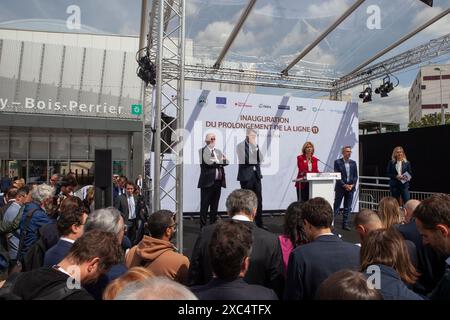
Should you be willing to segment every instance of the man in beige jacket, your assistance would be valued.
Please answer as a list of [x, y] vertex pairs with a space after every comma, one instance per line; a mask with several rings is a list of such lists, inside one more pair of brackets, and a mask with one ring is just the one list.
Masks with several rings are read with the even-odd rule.
[[143, 266], [152, 272], [157, 276], [166, 276], [171, 279], [184, 284], [187, 282], [187, 278], [189, 266], [189, 259], [185, 256], [177, 252], [176, 248], [170, 241], [175, 234], [177, 225], [174, 220], [174, 215], [171, 211], [165, 210], [159, 210], [151, 215], [148, 220], [148, 226], [151, 236], [144, 236], [140, 243], [130, 249], [126, 256], [126, 265], [129, 269], [134, 266]]

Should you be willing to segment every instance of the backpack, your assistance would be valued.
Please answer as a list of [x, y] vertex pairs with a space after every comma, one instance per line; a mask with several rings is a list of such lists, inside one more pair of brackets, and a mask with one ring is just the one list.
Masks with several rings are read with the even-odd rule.
[[22, 271], [29, 271], [42, 267], [44, 263], [44, 260], [45, 254], [47, 250], [46, 246], [42, 238], [40, 238], [31, 246], [24, 257], [23, 257], [21, 262], [22, 266]]
[[[36, 298], [32, 300], [62, 300], [79, 291], [82, 289], [69, 289], [66, 283], [62, 283], [57, 286], [50, 292], [41, 296], [36, 297]], [[23, 274], [21, 273], [15, 273], [8, 278], [4, 285], [0, 289], [0, 300], [23, 300], [22, 297], [14, 293], [14, 287], [17, 281]]]
[[[27, 214], [26, 218], [23, 232], [20, 232], [19, 244], [17, 252], [17, 271], [22, 271], [22, 266], [24, 258], [22, 255], [22, 252], [26, 236], [27, 236], [29, 224], [34, 213], [39, 208], [35, 208], [30, 211]], [[21, 210], [22, 212], [25, 206], [22, 206]], [[20, 215], [20, 210], [19, 213]]]

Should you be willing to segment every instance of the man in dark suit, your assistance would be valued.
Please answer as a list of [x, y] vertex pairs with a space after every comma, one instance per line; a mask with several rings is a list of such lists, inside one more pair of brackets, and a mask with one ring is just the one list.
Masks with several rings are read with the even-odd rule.
[[446, 269], [442, 278], [430, 295], [430, 299], [449, 300], [450, 298], [450, 196], [446, 194], [436, 194], [422, 201], [421, 203], [414, 212], [415, 221], [419, 232], [421, 234], [424, 245], [429, 245], [446, 260]]
[[126, 194], [123, 194], [117, 197], [114, 205], [116, 209], [120, 211], [127, 229], [127, 236], [131, 241], [133, 245], [137, 244], [140, 240], [136, 235], [137, 230], [141, 228], [140, 227], [146, 220], [147, 210], [144, 201], [139, 197], [134, 194], [135, 190], [134, 183], [130, 182], [126, 182]]
[[[208, 247], [211, 260], [211, 264], [215, 277], [205, 285], [201, 286], [192, 287], [191, 291], [201, 300], [278, 300], [274, 291], [259, 285], [251, 285], [246, 283], [243, 278], [247, 271], [250, 263], [250, 255], [252, 244], [252, 229], [246, 225], [237, 221], [219, 222], [213, 233]], [[233, 241], [238, 238], [240, 241]]]
[[[281, 299], [284, 286], [284, 270], [281, 249], [279, 241], [276, 235], [255, 226], [253, 222], [257, 206], [257, 198], [254, 192], [247, 190], [239, 189], [233, 191], [227, 198], [226, 205], [228, 213], [232, 220], [237, 221], [250, 227], [253, 233], [253, 244], [252, 251], [250, 255], [250, 265], [244, 277], [244, 281], [249, 284], [261, 285], [274, 290]], [[212, 234], [218, 223], [204, 227], [197, 239], [193, 250], [189, 272], [189, 285], [203, 285], [209, 282], [213, 277], [213, 273], [211, 269], [210, 258], [208, 247], [211, 240]]]
[[436, 286], [444, 274], [446, 265], [444, 256], [438, 254], [433, 248], [428, 245], [424, 245], [422, 241], [422, 237], [419, 232], [416, 225], [416, 220], [413, 215], [416, 208], [421, 202], [415, 199], [411, 199], [404, 205], [405, 213], [405, 219], [406, 223], [397, 226], [398, 231], [401, 233], [405, 240], [413, 242], [417, 250], [417, 271], [421, 274], [414, 286], [413, 290], [418, 293], [425, 295], [431, 292]]
[[51, 267], [58, 264], [67, 254], [75, 241], [83, 235], [85, 225], [88, 215], [80, 208], [76, 208], [74, 207], [60, 213], [57, 223], [57, 227], [60, 238], [56, 244], [48, 250], [45, 254], [43, 266], [46, 267]]
[[246, 139], [237, 145], [236, 149], [238, 157], [239, 163], [238, 175], [237, 180], [240, 181], [241, 188], [251, 190], [257, 195], [258, 205], [255, 220], [256, 225], [261, 228], [264, 228], [262, 216], [262, 187], [261, 182], [262, 176], [260, 167], [260, 163], [264, 160], [262, 154], [256, 141], [257, 133], [255, 129], [248, 129], [246, 133]]
[[312, 242], [305, 244], [294, 249], [290, 256], [288, 266], [286, 284], [286, 289], [284, 293], [284, 298], [292, 300], [310, 300], [316, 298], [316, 292], [322, 282], [329, 276], [334, 273], [343, 269], [358, 269], [359, 265], [359, 247], [353, 244], [344, 242], [330, 231], [333, 218], [333, 212], [331, 206], [325, 199], [319, 197], [308, 200], [303, 206], [302, 215], [304, 223], [304, 229], [307, 236]]
[[334, 172], [341, 172], [341, 180], [336, 181], [335, 189], [334, 212], [334, 218], [339, 214], [340, 207], [343, 198], [344, 199], [343, 222], [342, 229], [350, 231], [351, 229], [348, 224], [348, 217], [351, 210], [354, 192], [355, 192], [355, 187], [358, 180], [358, 174], [356, 162], [350, 159], [351, 154], [352, 150], [350, 146], [346, 146], [342, 148], [342, 152], [343, 158], [335, 160], [334, 165]]
[[205, 141], [206, 145], [200, 150], [200, 165], [201, 171], [198, 183], [198, 188], [201, 188], [200, 222], [200, 227], [203, 228], [207, 222], [208, 210], [210, 207], [210, 224], [212, 224], [216, 221], [217, 215], [217, 211], [222, 187], [225, 188], [226, 184], [224, 166], [228, 165], [228, 161], [219, 149], [215, 148], [216, 136], [211, 133], [206, 135]]

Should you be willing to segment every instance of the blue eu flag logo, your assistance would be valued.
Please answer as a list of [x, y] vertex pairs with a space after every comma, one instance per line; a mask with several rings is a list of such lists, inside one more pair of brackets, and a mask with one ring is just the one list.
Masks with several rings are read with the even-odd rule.
[[223, 105], [227, 103], [227, 98], [225, 97], [216, 97], [216, 104], [221, 104]]

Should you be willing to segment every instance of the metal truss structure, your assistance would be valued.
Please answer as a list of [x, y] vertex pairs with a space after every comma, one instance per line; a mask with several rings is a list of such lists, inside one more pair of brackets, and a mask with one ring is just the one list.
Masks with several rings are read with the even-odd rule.
[[[358, 0], [351, 6], [313, 42], [300, 52], [298, 56], [284, 69], [278, 73], [239, 69], [223, 68], [222, 62], [252, 10], [256, 1], [250, 0], [225, 44], [213, 66], [197, 65], [184, 66], [185, 18], [185, 0], [153, 0], [150, 18], [147, 52], [151, 60], [156, 65], [156, 83], [151, 103], [144, 109], [147, 114], [144, 139], [149, 155], [151, 142], [153, 142], [155, 158], [145, 160], [145, 174], [148, 179], [151, 175], [150, 162], [154, 166], [152, 186], [153, 197], [152, 206], [153, 211], [160, 209], [161, 199], [168, 198], [173, 202], [178, 218], [180, 232], [177, 233], [177, 245], [182, 253], [183, 248], [182, 235], [183, 187], [182, 149], [177, 149], [177, 145], [182, 145], [182, 137], [176, 134], [177, 129], [183, 129], [184, 80], [224, 83], [328, 92], [331, 99], [338, 100], [342, 98], [342, 91], [416, 64], [450, 53], [450, 34], [434, 40], [428, 43], [376, 64], [370, 65], [391, 50], [449, 13], [450, 8], [445, 10], [377, 54], [347, 75], [341, 78], [334, 78], [317, 76], [289, 75], [288, 71], [300, 61], [362, 4], [365, 0]], [[175, 137], [170, 143], [161, 138], [161, 131], [166, 129], [171, 131]], [[176, 92], [176, 99], [167, 96], [168, 92]], [[162, 153], [161, 146], [170, 150], [171, 154]], [[162, 115], [163, 113], [174, 117], [167, 121]], [[151, 88], [147, 86], [145, 97], [149, 97]], [[162, 186], [161, 180], [172, 180]]]
[[[148, 116], [148, 121], [145, 132], [145, 140], [150, 146], [153, 141], [154, 158], [146, 160], [146, 175], [150, 176], [151, 163], [153, 163], [152, 211], [159, 211], [163, 199], [167, 198], [173, 205], [180, 231], [183, 229], [182, 209], [183, 205], [183, 169], [182, 164], [183, 150], [178, 146], [182, 146], [182, 136], [178, 134], [177, 129], [183, 127], [184, 78], [185, 0], [154, 0], [152, 6], [147, 50], [151, 61], [156, 65], [156, 82], [152, 103], [147, 105], [146, 112]], [[176, 242], [181, 253], [183, 250], [183, 241], [182, 232], [178, 232]], [[169, 130], [173, 138], [170, 142], [161, 138], [161, 131]], [[173, 92], [177, 92], [177, 98], [173, 99], [167, 96], [167, 92]], [[169, 182], [166, 187], [161, 184], [162, 179]], [[146, 87], [145, 91], [148, 95], [151, 88]], [[161, 114], [171, 115], [170, 120]], [[171, 67], [170, 71], [167, 66]]]
[[[213, 67], [194, 65], [186, 65], [185, 70], [185, 80], [214, 82], [244, 85], [249, 85], [269, 87], [284, 88], [317, 91], [329, 91], [333, 88], [333, 84], [339, 79], [336, 78], [319, 77], [307, 76], [285, 76], [279, 73], [258, 71], [239, 69], [223, 68], [217, 69]], [[171, 66], [167, 66], [167, 69], [174, 71]]]
[[336, 82], [334, 90], [343, 92], [342, 91], [384, 76], [420, 63], [425, 62], [437, 57], [450, 53], [450, 34], [432, 40], [425, 44], [400, 54], [388, 59], [364, 68], [357, 72], [343, 77]]

